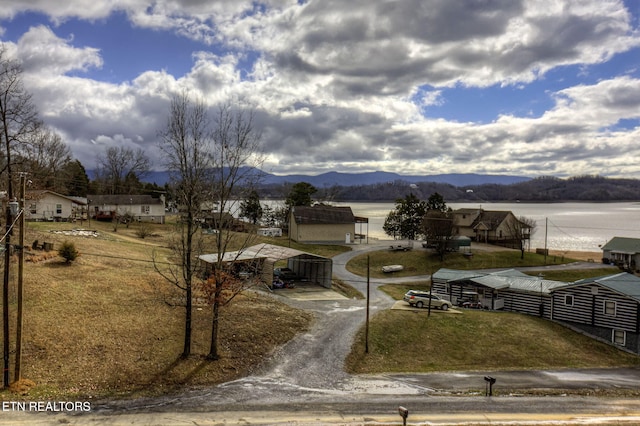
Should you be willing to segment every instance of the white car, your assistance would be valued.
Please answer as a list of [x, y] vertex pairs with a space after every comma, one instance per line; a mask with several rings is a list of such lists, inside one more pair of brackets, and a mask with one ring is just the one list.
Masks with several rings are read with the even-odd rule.
[[440, 309], [446, 311], [454, 305], [450, 301], [446, 300], [435, 294], [430, 294], [426, 291], [410, 290], [404, 295], [403, 300], [413, 306], [420, 308], [429, 306], [429, 300], [431, 300], [431, 307]]

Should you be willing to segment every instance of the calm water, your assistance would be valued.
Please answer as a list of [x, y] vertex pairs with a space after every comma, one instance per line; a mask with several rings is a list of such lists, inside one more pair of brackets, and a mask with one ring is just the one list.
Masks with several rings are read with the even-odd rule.
[[[624, 203], [565, 203], [543, 204], [513, 203], [454, 203], [448, 204], [452, 209], [467, 208], [481, 208], [488, 210], [511, 211], [518, 217], [523, 216], [536, 220], [537, 225], [532, 237], [531, 248], [545, 247], [545, 227], [547, 247], [553, 250], [600, 251], [599, 247], [615, 236], [640, 238], [640, 202], [626, 202]], [[366, 203], [348, 202], [335, 205], [347, 205], [351, 207], [355, 215], [369, 218], [368, 234], [370, 239], [390, 239], [382, 229], [386, 215], [395, 208], [395, 203]], [[362, 233], [366, 233], [366, 226], [362, 226]], [[359, 225], [356, 225], [356, 232], [360, 233]]]

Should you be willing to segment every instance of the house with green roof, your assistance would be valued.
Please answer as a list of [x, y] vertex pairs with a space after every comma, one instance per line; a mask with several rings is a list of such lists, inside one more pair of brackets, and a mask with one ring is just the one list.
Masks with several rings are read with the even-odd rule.
[[602, 340], [624, 348], [635, 353], [640, 353], [640, 278], [627, 272], [581, 280], [551, 290], [552, 320], [565, 324]]
[[640, 270], [640, 239], [623, 237], [614, 237], [603, 246], [602, 245], [603, 257], [603, 263], [613, 263], [617, 265], [622, 269], [629, 272], [638, 271]]

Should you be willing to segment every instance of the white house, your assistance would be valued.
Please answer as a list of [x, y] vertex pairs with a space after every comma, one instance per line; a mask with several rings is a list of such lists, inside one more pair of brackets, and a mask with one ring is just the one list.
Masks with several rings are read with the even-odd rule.
[[25, 219], [33, 221], [70, 221], [82, 218], [86, 218], [86, 200], [82, 198], [66, 196], [49, 190], [36, 190], [25, 193]]
[[165, 200], [163, 196], [156, 198], [149, 195], [87, 195], [87, 204], [90, 217], [99, 220], [111, 220], [113, 217], [128, 214], [132, 216], [134, 220], [152, 222], [163, 224], [165, 223]]

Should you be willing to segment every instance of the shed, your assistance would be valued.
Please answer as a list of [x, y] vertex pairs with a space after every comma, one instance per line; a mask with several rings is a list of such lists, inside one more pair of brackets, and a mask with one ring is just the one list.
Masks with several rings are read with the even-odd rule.
[[464, 236], [456, 236], [452, 238], [447, 242], [447, 247], [454, 251], [461, 251], [466, 252], [470, 251], [471, 245], [471, 238]]
[[[286, 247], [263, 243], [239, 251], [224, 253], [223, 262], [233, 262], [237, 261], [247, 262], [253, 260], [259, 267], [259, 274], [264, 282], [271, 285], [273, 278], [273, 273], [275, 262], [286, 260], [288, 269], [289, 268], [298, 275], [304, 277], [310, 282], [317, 284], [326, 288], [331, 288], [332, 282], [332, 260], [321, 256]], [[199, 256], [200, 260], [210, 266], [217, 262], [217, 253]]]

